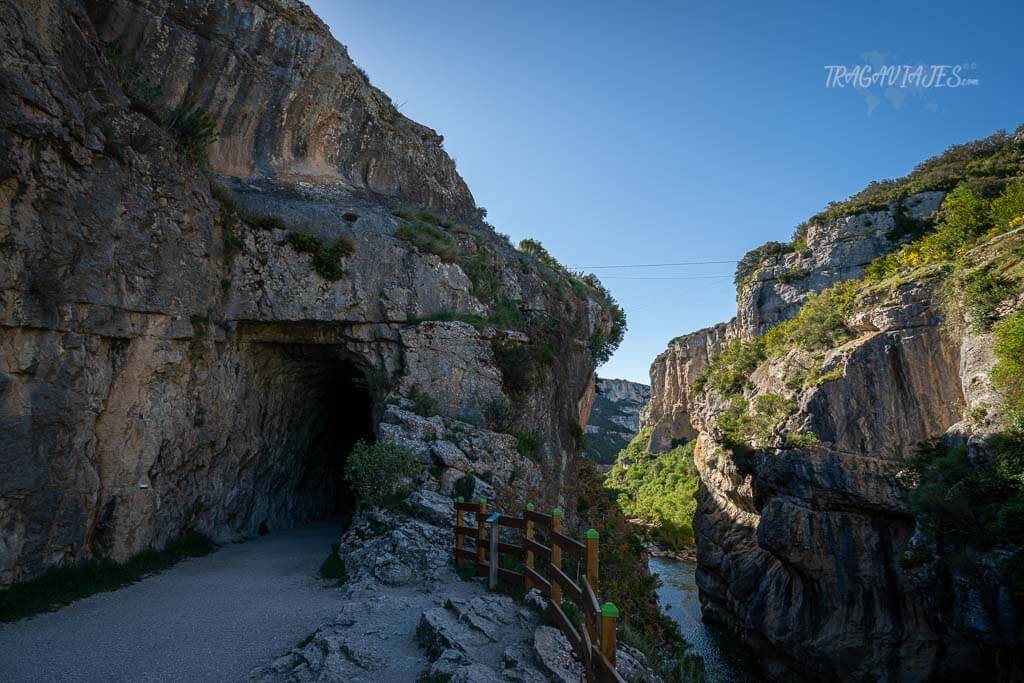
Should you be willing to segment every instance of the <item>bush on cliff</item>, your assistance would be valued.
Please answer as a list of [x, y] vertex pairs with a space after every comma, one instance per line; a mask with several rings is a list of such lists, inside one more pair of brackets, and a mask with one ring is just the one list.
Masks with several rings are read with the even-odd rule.
[[394, 503], [402, 498], [411, 490], [414, 477], [423, 468], [420, 464], [413, 461], [405, 450], [393, 444], [377, 443], [371, 444], [365, 441], [358, 441], [347, 457], [344, 469], [344, 476], [349, 483], [359, 503], [368, 506], [376, 506]]
[[908, 175], [899, 179], [873, 182], [863, 190], [844, 201], [831, 203], [826, 210], [812, 217], [811, 221], [817, 222], [884, 208], [891, 203], [916, 193], [931, 190], [950, 190], [965, 181], [974, 191], [983, 192], [999, 187], [1005, 178], [1017, 176], [1024, 172], [1022, 157], [1024, 147], [1017, 137], [1024, 129], [1023, 125], [1013, 136], [1002, 130], [986, 138], [950, 147], [944, 152], [921, 163]]
[[693, 517], [696, 510], [695, 494], [699, 484], [699, 477], [693, 462], [694, 440], [664, 453], [654, 454], [647, 452], [653, 429], [649, 427], [642, 430], [620, 453], [604, 482], [604, 486], [616, 493], [619, 507], [628, 518], [639, 518], [652, 525], [648, 535], [656, 542], [674, 550], [690, 547], [694, 544]]

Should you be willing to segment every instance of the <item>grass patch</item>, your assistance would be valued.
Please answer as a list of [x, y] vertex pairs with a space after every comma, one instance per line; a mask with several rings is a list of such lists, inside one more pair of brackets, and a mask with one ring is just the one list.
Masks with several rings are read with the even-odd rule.
[[335, 581], [338, 586], [343, 585], [348, 579], [348, 574], [345, 561], [338, 554], [339, 544], [332, 544], [330, 552], [321, 565], [319, 571], [319, 575], [322, 579]]
[[108, 559], [98, 559], [52, 570], [41, 578], [18, 584], [0, 592], [0, 622], [9, 622], [58, 608], [97, 593], [114, 590], [136, 582], [148, 575], [162, 571], [184, 559], [207, 555], [217, 547], [205, 534], [189, 531], [169, 541], [162, 550], [144, 550], [121, 564]]

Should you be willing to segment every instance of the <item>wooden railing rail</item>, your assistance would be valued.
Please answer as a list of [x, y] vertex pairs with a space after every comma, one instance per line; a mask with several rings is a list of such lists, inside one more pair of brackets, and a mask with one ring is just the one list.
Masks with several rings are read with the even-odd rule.
[[[620, 612], [611, 602], [600, 603], [596, 594], [599, 575], [599, 533], [593, 529], [586, 531], [584, 543], [562, 533], [563, 512], [556, 506], [549, 515], [538, 512], [528, 503], [520, 518], [495, 512], [488, 516], [487, 500], [481, 499], [476, 503], [466, 503], [461, 497], [456, 500], [455, 542], [454, 557], [456, 566], [472, 562], [474, 574], [489, 577], [490, 588], [494, 589], [498, 580], [521, 586], [527, 591], [536, 588], [548, 598], [548, 611], [567, 639], [583, 667], [587, 683], [606, 681], [622, 683], [624, 679], [616, 672], [616, 632]], [[575, 582], [562, 567], [563, 551], [585, 563], [585, 573]], [[562, 607], [563, 599], [573, 602], [582, 614], [583, 631], [579, 631]], [[522, 571], [503, 568], [500, 561], [503, 555], [523, 560]], [[521, 545], [507, 542], [508, 534], [501, 534], [501, 527], [521, 531]], [[475, 526], [465, 523], [467, 512], [475, 515]], [[535, 538], [538, 528], [542, 531], [547, 546]], [[473, 539], [473, 548], [466, 546], [466, 538]]]

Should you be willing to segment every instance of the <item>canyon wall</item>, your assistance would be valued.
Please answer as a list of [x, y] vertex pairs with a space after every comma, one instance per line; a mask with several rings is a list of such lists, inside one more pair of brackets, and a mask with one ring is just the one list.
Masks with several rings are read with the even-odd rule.
[[[570, 296], [567, 277], [516, 251], [484, 222], [436, 133], [403, 117], [369, 82], [311, 11], [293, 0], [26, 2], [0, 3], [0, 371], [0, 585], [35, 577], [58, 565], [99, 556], [123, 559], [192, 527], [223, 541], [316, 518], [348, 503], [340, 468], [353, 441], [387, 432], [386, 405], [398, 403], [462, 422], [466, 430], [494, 419], [492, 405], [504, 408], [499, 431], [529, 427], [537, 437], [538, 501], [556, 502], [577, 451], [573, 430], [584, 415], [595, 366], [587, 341], [609, 329], [613, 311], [597, 290]], [[204, 150], [209, 165], [186, 144], [198, 135], [179, 112], [209, 111], [218, 139]], [[443, 252], [409, 240], [425, 219], [442, 234]], [[548, 334], [562, 335], [561, 354], [553, 360], [542, 354]], [[501, 355], [535, 360], [523, 380]], [[458, 473], [472, 468], [431, 455], [433, 465]], [[316, 264], [334, 258], [341, 272], [327, 279]], [[398, 206], [427, 207], [432, 213], [396, 216]], [[499, 306], [515, 323], [489, 323]]]
[[640, 414], [650, 399], [651, 391], [649, 386], [625, 380], [596, 378], [596, 393], [586, 427], [586, 455], [600, 464], [611, 464], [620, 450], [629, 443], [639, 430]]
[[[949, 444], [966, 443], [975, 462], [986, 462], [985, 436], [999, 428], [990, 420], [1001, 400], [990, 379], [994, 359], [991, 336], [947, 317], [952, 293], [939, 289], [940, 273], [933, 268], [898, 283], [858, 289], [857, 305], [841, 324], [854, 332], [848, 340], [815, 354], [796, 347], [757, 362], [752, 373], [725, 390], [704, 376], [709, 363], [730, 344], [750, 340], [796, 315], [809, 296], [837, 282], [862, 276], [867, 263], [906, 242], [897, 224], [910, 216], [918, 230], [942, 201], [941, 191], [916, 194], [886, 208], [808, 225], [795, 248], [774, 249], [738, 271], [737, 317], [732, 321], [673, 340], [651, 366], [652, 398], [644, 420], [660, 438], [652, 450], [666, 450], [674, 439], [697, 439], [694, 459], [702, 480], [694, 522], [698, 559], [697, 579], [705, 620], [725, 624], [755, 650], [768, 677], [777, 680], [909, 681], [986, 679], [1017, 680], [1022, 612], [999, 570], [1002, 555], [946, 544], [923, 530], [910, 505], [916, 479], [910, 464], [923, 440], [943, 435]], [[1017, 253], [1024, 236], [1019, 229], [968, 255], [972, 267], [985, 271], [989, 260]], [[907, 553], [929, 558], [927, 562], [903, 562]]]

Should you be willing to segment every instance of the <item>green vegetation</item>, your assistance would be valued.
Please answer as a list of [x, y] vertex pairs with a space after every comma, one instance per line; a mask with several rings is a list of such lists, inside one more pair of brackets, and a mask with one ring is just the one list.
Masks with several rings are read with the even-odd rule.
[[650, 454], [648, 449], [653, 428], [649, 427], [642, 430], [619, 455], [604, 483], [605, 487], [616, 492], [618, 505], [628, 518], [640, 518], [652, 525], [650, 535], [653, 541], [675, 550], [692, 546], [694, 542], [692, 522], [696, 507], [694, 496], [699, 484], [699, 477], [693, 462], [694, 440], [664, 453]]
[[461, 497], [466, 500], [470, 500], [475, 490], [475, 477], [469, 474], [465, 474], [453, 482], [453, 498], [457, 498]]
[[1024, 312], [1018, 312], [997, 323], [994, 328], [995, 345], [994, 350], [997, 360], [992, 372], [992, 376], [995, 386], [1002, 392], [1004, 401], [1004, 411], [1009, 421], [1017, 426], [1024, 426]]
[[334, 581], [339, 586], [343, 585], [348, 579], [347, 567], [344, 561], [338, 554], [339, 544], [332, 544], [331, 551], [320, 566], [319, 574], [322, 579]]
[[517, 450], [519, 454], [524, 456], [535, 462], [539, 463], [541, 459], [542, 455], [541, 451], [542, 441], [540, 433], [536, 431], [515, 431], [511, 433], [517, 439]]
[[464, 561], [457, 566], [456, 569], [457, 574], [462, 581], [468, 581], [472, 579], [476, 576], [476, 564], [470, 561]]
[[[160, 103], [163, 95], [161, 87], [145, 78], [141, 65], [127, 56], [118, 43], [103, 43], [104, 53], [114, 75], [133, 108], [164, 128], [176, 138], [179, 149], [191, 160], [200, 165], [207, 164], [207, 147], [217, 140], [216, 122], [204, 109], [193, 104], [182, 104], [174, 108], [168, 108]], [[123, 151], [114, 150], [114, 156], [123, 160]]]
[[[811, 221], [820, 221], [882, 209], [910, 195], [929, 190], [949, 191], [962, 184], [979, 194], [987, 195], [997, 193], [1003, 180], [1024, 173], [1024, 165], [1021, 160], [1022, 144], [1014, 140], [1014, 136], [1000, 131], [987, 138], [952, 146], [944, 152], [921, 163], [908, 175], [899, 179], [873, 182], [863, 190], [844, 201], [831, 203], [827, 209], [813, 217]], [[1017, 132], [1024, 130], [1024, 125]]]
[[404, 450], [394, 444], [375, 443], [371, 444], [360, 440], [354, 445], [345, 462], [344, 475], [360, 503], [369, 506], [395, 504], [408, 494], [414, 477], [422, 469], [421, 465], [412, 460]]
[[898, 563], [903, 570], [912, 570], [925, 565], [933, 561], [934, 557], [933, 553], [928, 549], [916, 548], [905, 551], [898, 559]]
[[342, 215], [343, 220], [350, 223], [357, 221], [359, 217], [357, 213], [349, 211], [350, 212], [344, 212]]
[[796, 281], [801, 280], [807, 277], [809, 273], [806, 269], [800, 268], [792, 268], [785, 271], [778, 276], [778, 281], [784, 284], [789, 284]]
[[753, 371], [767, 360], [781, 357], [795, 348], [810, 352], [820, 352], [834, 347], [854, 337], [854, 333], [845, 322], [855, 306], [858, 291], [857, 281], [845, 281], [818, 293], [809, 295], [804, 305], [795, 317], [777, 325], [764, 334], [749, 341], [735, 340], [715, 358], [694, 385], [699, 391], [708, 386], [727, 396], [741, 394]]
[[[589, 527], [600, 531], [600, 578], [597, 592], [603, 600], [612, 602], [621, 610], [622, 618], [619, 623], [619, 632], [624, 641], [628, 632], [632, 638], [629, 644], [640, 645], [650, 661], [668, 681], [701, 680], [697, 678], [680, 678], [680, 670], [690, 666], [701, 668], [700, 659], [689, 654], [689, 646], [682, 637], [675, 622], [661, 611], [654, 597], [660, 579], [646, 572], [646, 554], [642, 538], [635, 527], [628, 522], [619, 508], [615, 491], [606, 489], [592, 462], [577, 458], [577, 492], [578, 534]], [[563, 563], [569, 576], [576, 576], [579, 569], [571, 558]]]
[[497, 366], [501, 370], [504, 388], [513, 395], [526, 393], [540, 385], [544, 381], [545, 372], [555, 361], [555, 346], [546, 342], [522, 343], [509, 340], [494, 340], [491, 345]]
[[412, 411], [421, 416], [426, 417], [432, 417], [440, 414], [440, 402], [432, 396], [422, 391], [418, 387], [414, 387], [409, 393], [409, 398], [412, 403]]
[[956, 554], [955, 545], [975, 547], [984, 550], [1000, 547], [1010, 550], [1012, 555], [1001, 566], [1002, 578], [1019, 598], [1024, 598], [1024, 552], [1021, 548], [1024, 543], [1024, 434], [1019, 425], [990, 438], [987, 445], [994, 455], [989, 462], [973, 463], [968, 459], [966, 446], [951, 447], [937, 438], [923, 443], [911, 466], [918, 477], [918, 484], [912, 495], [912, 507], [919, 522], [934, 535], [947, 541], [946, 552]]
[[206, 152], [207, 147], [217, 140], [216, 123], [202, 108], [179, 107], [169, 111], [165, 121], [166, 128], [177, 137], [181, 149], [189, 158], [198, 163], [203, 164], [207, 163]]
[[238, 214], [241, 219], [253, 226], [257, 228], [269, 231], [276, 230], [285, 230], [289, 227], [282, 216], [261, 213], [250, 209], [239, 209]]
[[[894, 241], [909, 237], [918, 238], [928, 226], [927, 222], [914, 221], [901, 202], [908, 196], [930, 190], [952, 191], [958, 188], [979, 198], [989, 198], [998, 194], [1009, 180], [1024, 175], [1024, 145], [1015, 138], [1024, 131], [1024, 124], [1012, 135], [1000, 131], [985, 139], [954, 146], [917, 166], [908, 176], [898, 179], [873, 182], [860, 192], [841, 202], [834, 202], [807, 222], [798, 226], [790, 243], [769, 242], [750, 251], [737, 264], [735, 282], [739, 289], [750, 284], [755, 273], [769, 259], [806, 249], [807, 225], [873, 211], [881, 211], [893, 207], [894, 227], [888, 237]], [[995, 225], [1004, 224], [1022, 213], [1009, 207], [1005, 212], [992, 214]], [[1024, 189], [1018, 185], [1014, 194], [1003, 201], [1024, 205]]]
[[338, 280], [346, 274], [340, 263], [341, 259], [351, 256], [355, 249], [353, 240], [346, 235], [341, 236], [332, 247], [325, 247], [322, 241], [318, 238], [308, 234], [297, 232], [290, 232], [285, 239], [285, 243], [291, 246], [296, 252], [310, 254], [312, 258], [310, 262], [313, 270], [326, 280], [333, 281]]
[[10, 622], [40, 613], [53, 610], [93, 594], [117, 589], [136, 582], [147, 575], [159, 572], [184, 559], [206, 555], [217, 548], [209, 537], [194, 531], [189, 531], [169, 541], [162, 550], [148, 550], [138, 553], [122, 564], [108, 559], [96, 559], [52, 570], [41, 578], [18, 584], [0, 592], [0, 622]]

